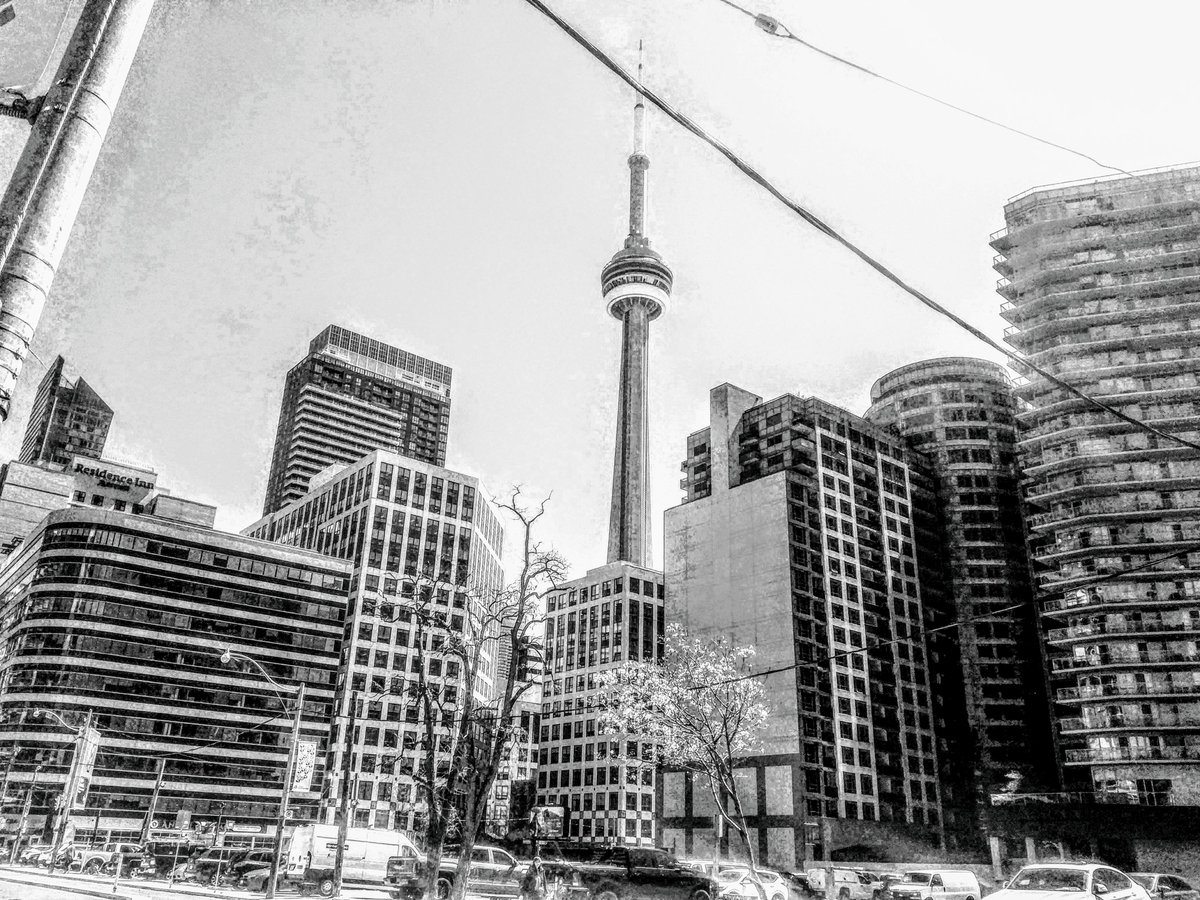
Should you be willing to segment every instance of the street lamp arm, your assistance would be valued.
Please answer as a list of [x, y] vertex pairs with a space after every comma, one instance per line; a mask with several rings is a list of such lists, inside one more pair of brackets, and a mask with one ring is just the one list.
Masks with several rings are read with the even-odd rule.
[[82, 729], [78, 726], [73, 725], [68, 722], [59, 714], [53, 710], [42, 708], [34, 708], [33, 712], [36, 718], [44, 716], [52, 718], [64, 727], [78, 735]]
[[279, 684], [256, 659], [248, 655], [226, 649], [219, 655], [220, 662], [227, 664], [234, 660], [243, 661], [252, 665], [268, 682], [273, 688], [285, 711], [288, 705], [282, 692], [286, 691], [297, 692], [299, 687], [293, 686], [287, 686]]

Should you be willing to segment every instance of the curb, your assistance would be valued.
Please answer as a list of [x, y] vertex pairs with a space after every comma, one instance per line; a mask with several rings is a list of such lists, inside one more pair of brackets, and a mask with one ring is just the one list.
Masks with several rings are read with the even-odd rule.
[[[136, 900], [128, 894], [115, 893], [111, 891], [105, 892], [95, 889], [77, 887], [73, 879], [66, 887], [73, 893], [116, 900]], [[31, 886], [58, 888], [62, 888], [63, 884], [52, 881], [36, 881], [12, 877], [7, 872], [0, 872], [0, 881]]]

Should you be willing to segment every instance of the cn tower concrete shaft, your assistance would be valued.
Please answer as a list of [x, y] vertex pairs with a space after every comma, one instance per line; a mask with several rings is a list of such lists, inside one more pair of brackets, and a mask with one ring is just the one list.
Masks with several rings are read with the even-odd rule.
[[608, 553], [608, 562], [625, 561], [646, 567], [649, 560], [650, 522], [648, 448], [648, 348], [650, 309], [646, 303], [636, 301], [625, 303], [622, 318], [622, 345]]
[[0, 204], [0, 419], [7, 419], [16, 384], [110, 122], [155, 0], [87, 0], [33, 129]]

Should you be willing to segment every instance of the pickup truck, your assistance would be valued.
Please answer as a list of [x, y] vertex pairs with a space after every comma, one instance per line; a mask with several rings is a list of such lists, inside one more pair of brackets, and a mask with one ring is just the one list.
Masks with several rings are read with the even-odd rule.
[[[589, 853], [581, 853], [577, 847], [563, 857], [571, 857], [570, 867], [594, 900], [710, 900], [715, 900], [718, 892], [716, 883], [707, 875], [684, 866], [671, 854], [663, 849], [619, 846], [606, 847], [594, 846]], [[554, 864], [553, 848], [547, 848], [543, 856], [548, 866]]]
[[[470, 871], [468, 877], [468, 892], [473, 895], [492, 897], [517, 897], [520, 893], [520, 885], [529, 864], [520, 862], [507, 851], [498, 847], [477, 845], [472, 849]], [[393, 900], [415, 900], [422, 895], [421, 880], [425, 872], [426, 860], [395, 856], [389, 858], [385, 883]], [[436, 884], [436, 897], [441, 900], [448, 897], [458, 869], [458, 851], [447, 847], [440, 862]]]

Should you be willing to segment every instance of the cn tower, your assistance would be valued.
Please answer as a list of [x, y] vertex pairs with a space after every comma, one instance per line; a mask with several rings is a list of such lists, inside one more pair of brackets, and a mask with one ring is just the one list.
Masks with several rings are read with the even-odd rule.
[[629, 562], [642, 567], [649, 567], [650, 517], [648, 467], [648, 341], [650, 324], [668, 308], [673, 274], [660, 255], [652, 250], [645, 234], [646, 174], [650, 162], [645, 149], [645, 112], [643, 98], [639, 92], [634, 110], [634, 149], [628, 160], [630, 172], [629, 232], [623, 246], [605, 266], [601, 276], [603, 295], [609, 313], [622, 323], [622, 345], [608, 553], [608, 562]]

